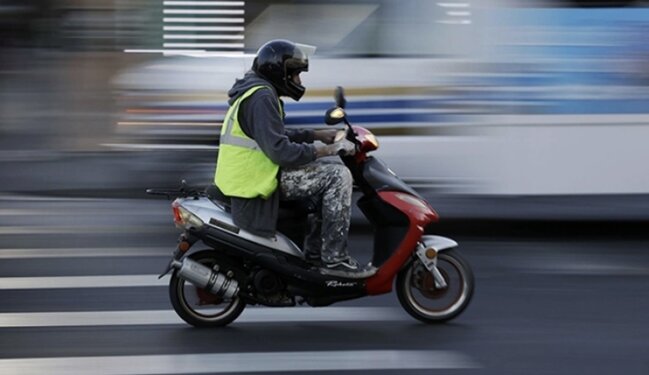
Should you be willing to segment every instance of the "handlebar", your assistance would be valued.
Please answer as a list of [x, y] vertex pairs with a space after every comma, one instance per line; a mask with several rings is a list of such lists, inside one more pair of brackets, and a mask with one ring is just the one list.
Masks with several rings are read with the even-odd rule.
[[193, 197], [199, 197], [205, 195], [203, 189], [196, 187], [192, 187], [187, 184], [186, 180], [182, 180], [180, 189], [160, 189], [152, 188], [146, 189], [146, 194], [151, 195], [157, 195], [166, 196], [168, 199], [180, 197], [182, 198]]

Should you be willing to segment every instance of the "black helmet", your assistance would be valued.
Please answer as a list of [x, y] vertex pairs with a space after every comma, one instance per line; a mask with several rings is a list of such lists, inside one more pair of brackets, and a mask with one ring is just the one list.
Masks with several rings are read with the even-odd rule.
[[263, 45], [258, 51], [253, 63], [252, 70], [272, 83], [280, 96], [288, 96], [297, 101], [302, 97], [305, 91], [305, 87], [295, 83], [291, 80], [293, 75], [303, 71], [308, 71], [308, 58], [305, 52], [293, 42], [286, 40], [272, 40]]

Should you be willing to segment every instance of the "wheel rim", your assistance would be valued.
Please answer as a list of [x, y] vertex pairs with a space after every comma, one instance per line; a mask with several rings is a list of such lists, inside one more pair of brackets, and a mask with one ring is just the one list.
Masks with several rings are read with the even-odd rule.
[[[412, 307], [419, 313], [424, 316], [432, 318], [441, 318], [451, 314], [462, 306], [468, 298], [469, 292], [469, 287], [465, 271], [461, 263], [453, 258], [442, 253], [438, 255], [437, 266], [448, 286], [446, 289], [435, 288], [432, 276], [428, 270], [423, 266], [419, 260], [409, 268], [405, 276], [405, 294]], [[424, 279], [417, 280], [418, 276]]]
[[[206, 321], [214, 321], [222, 319], [235, 311], [241, 302], [239, 296], [229, 301], [225, 301], [221, 298], [213, 294], [209, 293], [203, 289], [199, 288], [183, 279], [179, 278], [177, 285], [177, 290], [180, 303], [184, 310], [198, 319]], [[203, 259], [198, 262], [211, 268], [215, 264], [215, 260]]]

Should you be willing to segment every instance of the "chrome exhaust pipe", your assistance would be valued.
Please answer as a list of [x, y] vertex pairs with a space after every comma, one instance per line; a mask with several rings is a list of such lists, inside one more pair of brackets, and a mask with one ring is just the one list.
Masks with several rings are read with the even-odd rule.
[[235, 279], [229, 278], [225, 275], [218, 272], [218, 265], [213, 269], [188, 258], [186, 258], [181, 261], [174, 260], [171, 264], [172, 267], [177, 269], [177, 275], [182, 278], [188, 281], [194, 285], [227, 300], [231, 299], [237, 295], [239, 291], [238, 283]]

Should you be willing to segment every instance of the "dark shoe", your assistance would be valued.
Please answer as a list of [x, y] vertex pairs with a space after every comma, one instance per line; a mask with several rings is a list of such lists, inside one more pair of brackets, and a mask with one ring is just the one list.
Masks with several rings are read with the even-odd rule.
[[370, 265], [363, 267], [354, 259], [350, 257], [346, 259], [338, 262], [325, 264], [321, 269], [321, 274], [336, 276], [354, 278], [363, 278], [371, 276], [378, 270]]
[[359, 263], [355, 259], [351, 257], [347, 257], [346, 259], [341, 261], [330, 263], [325, 264], [324, 267], [330, 270], [349, 271], [354, 271], [360, 269]]

